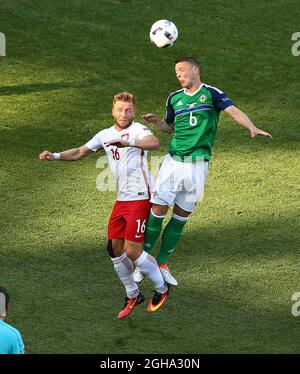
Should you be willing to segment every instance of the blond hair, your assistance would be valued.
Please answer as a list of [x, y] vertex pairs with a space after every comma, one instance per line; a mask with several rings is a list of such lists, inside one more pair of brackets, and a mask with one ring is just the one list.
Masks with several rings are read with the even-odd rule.
[[136, 104], [136, 100], [135, 96], [128, 92], [123, 92], [116, 94], [113, 99], [113, 106], [118, 101], [127, 102], [131, 103], [135, 106]]

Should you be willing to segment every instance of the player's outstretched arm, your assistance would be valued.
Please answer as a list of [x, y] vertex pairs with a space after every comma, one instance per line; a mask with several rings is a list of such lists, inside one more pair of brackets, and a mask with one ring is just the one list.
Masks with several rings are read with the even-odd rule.
[[152, 150], [159, 149], [160, 145], [159, 140], [153, 135], [149, 135], [142, 138], [144, 139], [139, 140], [135, 140], [131, 142], [126, 140], [114, 139], [110, 141], [105, 142], [105, 146], [113, 145], [119, 148], [130, 147], [135, 147], [146, 150]]
[[174, 129], [174, 128], [173, 124], [167, 124], [166, 121], [158, 119], [158, 118], [155, 114], [151, 113], [141, 116], [146, 121], [154, 124], [158, 130], [162, 131], [162, 132], [170, 134], [173, 133]]
[[252, 138], [256, 137], [258, 135], [264, 136], [268, 138], [272, 139], [272, 135], [256, 127], [247, 115], [243, 112], [233, 105], [231, 105], [225, 109], [225, 112], [238, 123], [249, 130]]
[[64, 151], [60, 153], [52, 153], [47, 150], [43, 151], [39, 156], [39, 159], [42, 160], [52, 161], [55, 160], [72, 161], [76, 161], [80, 160], [88, 155], [88, 154], [93, 153], [87, 146], [84, 145], [79, 147]]
[[136, 140], [134, 146], [145, 150], [155, 150], [160, 148], [160, 143], [157, 137], [153, 135], [148, 135], [146, 136], [140, 140]]

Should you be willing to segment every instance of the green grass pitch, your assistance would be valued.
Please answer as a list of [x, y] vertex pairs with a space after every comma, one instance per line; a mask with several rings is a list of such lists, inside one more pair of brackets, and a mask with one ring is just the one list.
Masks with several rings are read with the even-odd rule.
[[[300, 58], [291, 54], [291, 35], [299, 29], [298, 2], [290, 0], [266, 1], [184, 1], [86, 0], [0, 0], [1, 30], [6, 35], [7, 57], [0, 57], [0, 214], [0, 284], [10, 290], [13, 307], [8, 320], [22, 332], [29, 353], [300, 353], [299, 318], [291, 314], [293, 292], [300, 292], [299, 271], [299, 192]], [[113, 94], [126, 89], [138, 97], [138, 116], [151, 111], [163, 117], [166, 95], [179, 88], [172, 62], [181, 55], [193, 55], [201, 61], [203, 82], [222, 88], [257, 125], [274, 136], [273, 142], [263, 138], [250, 139], [248, 132], [222, 114], [204, 198], [191, 217], [169, 267], [180, 282], [163, 309], [152, 316], [145, 312], [146, 305], [137, 307], [132, 316], [125, 321], [117, 321], [116, 316], [123, 303], [124, 291], [115, 274], [106, 251], [106, 230], [108, 217], [115, 199], [115, 192], [101, 192], [96, 189], [97, 168], [95, 155], [76, 163], [40, 162], [37, 155], [43, 150], [60, 151], [84, 144], [98, 131], [112, 124], [111, 103]], [[159, 49], [150, 44], [148, 35], [151, 24], [161, 18], [171, 19], [179, 28], [179, 39], [171, 49]], [[153, 155], [163, 155], [172, 137], [158, 133], [162, 149]], [[141, 286], [148, 298], [152, 295], [151, 285], [147, 281]]]

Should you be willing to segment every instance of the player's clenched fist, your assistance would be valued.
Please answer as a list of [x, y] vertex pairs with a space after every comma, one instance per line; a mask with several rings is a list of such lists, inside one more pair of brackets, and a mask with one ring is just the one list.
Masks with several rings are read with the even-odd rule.
[[54, 160], [54, 156], [53, 153], [52, 153], [47, 150], [43, 151], [39, 156], [39, 159], [42, 160], [46, 160], [50, 161]]
[[141, 117], [145, 120], [145, 121], [155, 123], [157, 120], [158, 119], [156, 115], [152, 113], [148, 113], [150, 114], [146, 114]]

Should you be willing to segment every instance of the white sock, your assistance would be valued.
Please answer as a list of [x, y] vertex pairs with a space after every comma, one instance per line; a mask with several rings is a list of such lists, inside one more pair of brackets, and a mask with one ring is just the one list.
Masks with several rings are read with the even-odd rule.
[[133, 266], [132, 261], [128, 258], [126, 253], [124, 252], [120, 257], [112, 258], [111, 259], [113, 263], [114, 267], [115, 270], [120, 280], [123, 284], [124, 285], [126, 290], [126, 294], [128, 298], [135, 298], [139, 294], [139, 290], [137, 285], [134, 281], [133, 276]]
[[165, 283], [162, 276], [157, 263], [154, 257], [147, 253], [144, 250], [138, 259], [134, 261], [134, 264], [139, 267], [142, 274], [149, 278], [152, 282], [157, 292], [163, 293], [165, 292], [169, 289], [168, 288]]

